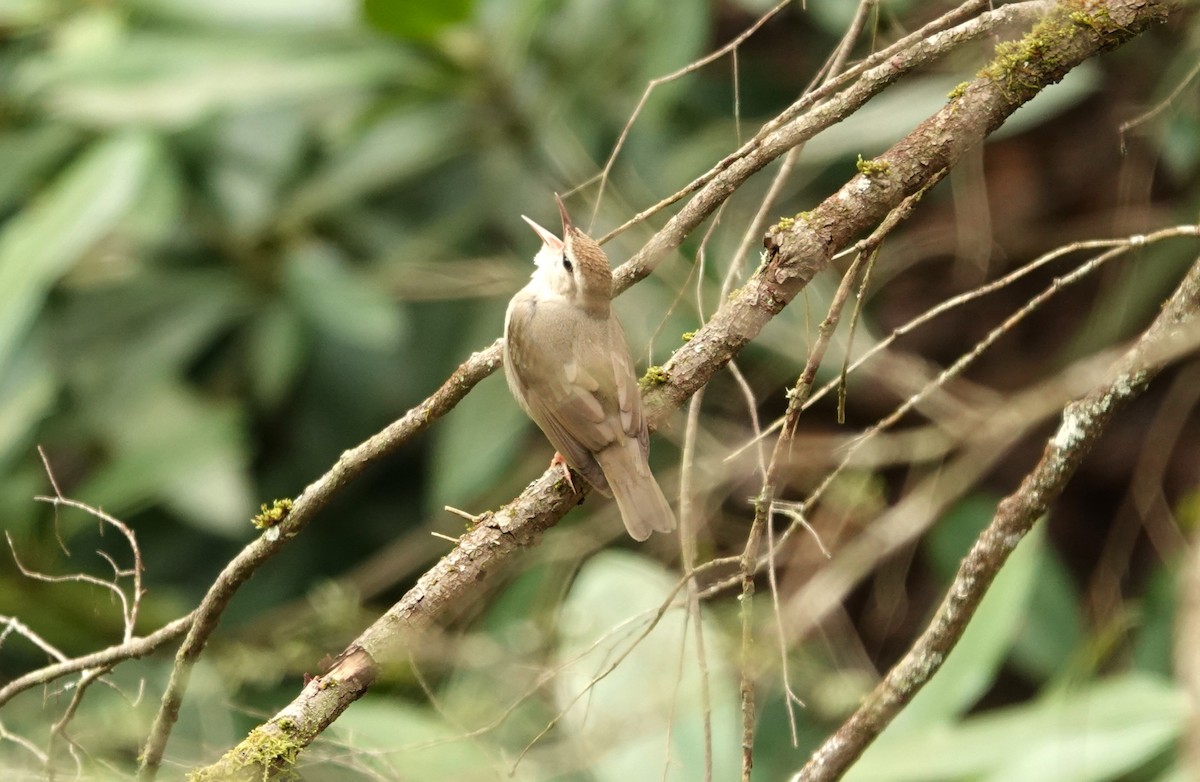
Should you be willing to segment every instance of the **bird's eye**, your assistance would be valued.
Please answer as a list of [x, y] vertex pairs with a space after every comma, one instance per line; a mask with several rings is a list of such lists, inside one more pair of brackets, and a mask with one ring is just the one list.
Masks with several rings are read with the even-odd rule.
[[562, 256], [562, 264], [564, 269], [570, 274], [573, 270], [573, 266], [571, 262], [567, 257], [565, 251]]

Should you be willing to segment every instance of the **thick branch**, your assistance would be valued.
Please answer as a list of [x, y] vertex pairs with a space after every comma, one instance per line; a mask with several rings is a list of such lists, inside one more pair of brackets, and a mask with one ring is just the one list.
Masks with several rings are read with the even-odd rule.
[[14, 679], [0, 688], [0, 707], [21, 692], [50, 682], [67, 675], [94, 668], [107, 668], [117, 663], [146, 656], [183, 635], [191, 625], [194, 612], [172, 621], [147, 636], [134, 638], [90, 654], [61, 661], [35, 670]]
[[[731, 360], [820, 271], [828, 266], [832, 255], [875, 224], [906, 197], [918, 191], [1001, 124], [1016, 109], [1080, 62], [1133, 36], [1166, 14], [1166, 3], [1143, 0], [1111, 0], [1100, 15], [1085, 15], [1080, 2], [1063, 2], [1019, 44], [1023, 48], [998, 52], [997, 60], [938, 112], [810, 213], [788, 224], [780, 223], [767, 234], [768, 261], [665, 366], [666, 382], [646, 393], [648, 419], [657, 426]], [[573, 506], [574, 496], [560, 483], [557, 471], [549, 471], [497, 513], [485, 515], [450, 554], [426, 573], [406, 595], [349, 647], [329, 673], [306, 686], [295, 701], [201, 774], [200, 779], [251, 779], [287, 763], [373, 682], [379, 665], [393, 663], [425, 630], [472, 596], [481, 578], [535, 541]], [[753, 171], [720, 182], [731, 193]], [[645, 274], [643, 265], [621, 270], [633, 280]], [[642, 252], [651, 255], [664, 250], [649, 247]]]
[[856, 712], [818, 750], [794, 778], [795, 782], [819, 782], [838, 779], [937, 671], [961, 637], [989, 587], [1014, 548], [1062, 492], [1115, 413], [1143, 391], [1162, 368], [1167, 347], [1184, 325], [1194, 323], [1200, 310], [1200, 263], [1198, 259], [1154, 322], [1114, 368], [1111, 380], [1064, 408], [1061, 426], [1047, 442], [1041, 459], [1013, 493], [1000, 502], [993, 519], [961, 563], [955, 579], [931, 623], [902, 660], [893, 667]]
[[[904, 74], [1005, 23], [1032, 17], [1049, 7], [1049, 0], [1031, 0], [1003, 7], [949, 29], [941, 29], [983, 6], [979, 3], [968, 3], [871, 57], [821, 89], [815, 91], [765, 125], [754, 138], [693, 183], [700, 191], [627, 262], [615, 271], [615, 290], [619, 293], [649, 274], [668, 252], [678, 247], [688, 233], [701, 223], [748, 178], [781, 155], [856, 111], [862, 104]], [[190, 670], [228, 602], [243, 582], [267, 559], [279, 551], [284, 541], [298, 533], [343, 485], [377, 459], [390, 452], [453, 407], [478, 382], [499, 367], [502, 357], [499, 339], [464, 363], [438, 392], [382, 432], [346, 454], [297, 500], [279, 537], [264, 536], [249, 545], [221, 574], [202, 602], [196, 621], [182, 646], [143, 755], [142, 778], [151, 780], [159, 763], [185, 691]], [[804, 114], [796, 114], [851, 78], [854, 82], [819, 108]]]
[[489, 350], [474, 354], [454, 371], [438, 391], [394, 423], [354, 448], [344, 452], [332, 468], [304, 490], [291, 506], [285, 518], [248, 545], [223, 569], [193, 615], [193, 621], [176, 656], [176, 661], [142, 757], [140, 776], [152, 780], [160, 763], [171, 728], [176, 720], [192, 667], [217, 624], [220, 616], [237, 590], [253, 573], [305, 527], [339, 490], [374, 462], [397, 449], [458, 403], [475, 384], [495, 370], [499, 363], [498, 341]]

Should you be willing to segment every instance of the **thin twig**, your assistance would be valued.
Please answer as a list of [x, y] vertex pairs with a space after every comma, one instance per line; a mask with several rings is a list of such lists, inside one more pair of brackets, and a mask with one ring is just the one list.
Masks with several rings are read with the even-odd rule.
[[[693, 338], [687, 350], [679, 351], [662, 367], [667, 380], [644, 393], [647, 422], [656, 427], [713, 376], [807, 285], [814, 275], [828, 267], [830, 257], [928, 182], [930, 174], [951, 166], [1025, 102], [1077, 64], [1132, 37], [1165, 14], [1166, 4], [1139, 0], [1109, 0], [1109, 19], [1096, 27], [1064, 25], [1043, 44], [1053, 50], [1053, 69], [1037, 61], [1024, 62], [1020, 82], [1008, 83], [982, 74], [951, 101], [875, 162], [889, 171], [882, 177], [856, 176], [808, 214], [811, 220], [785, 231], [780, 226], [768, 233], [771, 248], [766, 262]], [[478, 593], [480, 579], [518, 552], [524, 550], [578, 502], [579, 495], [567, 491], [556, 472], [546, 472], [517, 498], [494, 514], [485, 514], [457, 547], [431, 568], [405, 596], [349, 647], [327, 675], [305, 687], [295, 700], [255, 731], [257, 737], [270, 738], [279, 755], [261, 756], [262, 745], [235, 747], [207, 771], [215, 774], [235, 764], [265, 771], [306, 746], [376, 679], [378, 664], [394, 660], [441, 617]], [[688, 212], [690, 219], [737, 188], [747, 176], [801, 140], [790, 133], [768, 137], [750, 161], [725, 173], [723, 197], [711, 191]], [[645, 275], [646, 265], [636, 258], [623, 267], [621, 289]], [[913, 54], [947, 50], [955, 44], [945, 39], [915, 46]], [[641, 258], [656, 257], [662, 248], [653, 241], [641, 250]], [[912, 60], [902, 58], [893, 68], [905, 71]], [[991, 29], [977, 20], [962, 27]]]
[[[669, 74], [652, 79], [644, 90], [630, 117], [623, 128], [598, 178], [599, 183], [591, 221], [594, 223], [610, 173], [626, 141], [634, 123], [647, 103], [653, 91], [661, 85], [674, 81], [698, 70], [731, 52], [736, 53], [737, 48], [768, 21], [789, 4], [792, 0], [781, 0], [728, 43], [707, 55]], [[735, 117], [737, 112], [737, 102], [735, 98]], [[736, 70], [735, 72], [735, 97], [736, 95]]]
[[937, 671], [957, 643], [995, 577], [1015, 547], [1060, 494], [1117, 411], [1142, 393], [1164, 365], [1158, 353], [1166, 344], [1178, 338], [1180, 327], [1200, 317], [1200, 260], [1196, 261], [1153, 323], [1111, 371], [1110, 380], [1063, 409], [1061, 427], [1047, 441], [1042, 457], [1013, 493], [1000, 502], [992, 520], [962, 562], [956, 576], [932, 621], [902, 660], [894, 666], [850, 718], [815, 752], [807, 764], [793, 778], [793, 782], [824, 782], [838, 779]]

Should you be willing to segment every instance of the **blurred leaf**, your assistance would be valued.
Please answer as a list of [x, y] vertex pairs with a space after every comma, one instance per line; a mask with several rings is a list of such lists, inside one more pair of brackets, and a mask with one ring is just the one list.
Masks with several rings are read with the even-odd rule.
[[[454, 505], [480, 495], [510, 466], [512, 457], [529, 431], [530, 422], [512, 398], [501, 369], [475, 387], [469, 396], [441, 421], [437, 428], [432, 457], [432, 484], [429, 496], [430, 509], [440, 508], [446, 504]], [[460, 343], [471, 346], [486, 344], [500, 332], [503, 321], [502, 305], [497, 301], [477, 308]], [[548, 460], [553, 452], [547, 441], [545, 448]]]
[[389, 296], [365, 276], [355, 272], [330, 244], [307, 243], [289, 253], [286, 268], [286, 287], [291, 300], [313, 325], [331, 335], [362, 348], [383, 353], [394, 353], [399, 347], [404, 328], [401, 309]]
[[109, 46], [77, 52], [67, 51], [27, 62], [18, 75], [18, 92], [43, 103], [50, 112], [91, 125], [113, 127], [135, 124], [181, 129], [220, 111], [269, 108], [322, 98], [341, 99], [357, 91], [372, 88], [404, 65], [404, 55], [361, 43], [357, 45], [315, 47], [309, 38], [264, 35], [212, 36], [135, 32], [114, 41]]
[[[1045, 545], [1044, 524], [1037, 524], [1016, 547], [990, 587], [958, 643], [930, 682], [926, 684], [878, 740], [875, 746], [887, 746], [894, 742], [905, 743], [912, 732], [951, 720], [971, 708], [989, 689], [1008, 653], [1027, 613], [1030, 596], [1039, 574]], [[955, 526], [944, 522], [939, 529]]]
[[255, 399], [263, 407], [269, 409], [276, 406], [290, 389], [303, 365], [306, 352], [303, 337], [303, 325], [295, 312], [280, 301], [271, 301], [263, 306], [262, 310], [249, 326], [247, 351], [250, 365], [249, 375]]
[[[811, 18], [828, 36], [835, 38], [842, 37], [859, 9], [859, 5], [854, 3], [812, 3], [814, 4], [802, 6], [806, 16]], [[886, 14], [897, 15], [907, 12], [913, 4], [913, 0], [900, 0], [894, 3], [889, 3]], [[868, 19], [867, 25], [870, 27], [879, 23], [878, 9]]]
[[54, 376], [39, 353], [28, 344], [19, 346], [9, 367], [4, 372], [0, 372], [0, 474], [4, 474], [9, 463], [29, 446], [30, 434], [52, 407], [57, 387]]
[[1063, 364], [1094, 353], [1141, 330], [1160, 310], [1163, 299], [1176, 287], [1178, 281], [1195, 260], [1195, 250], [1184, 243], [1168, 243], [1147, 246], [1131, 256], [1130, 261], [1110, 267], [1098, 291], [1093, 295], [1090, 309], [1080, 315], [1086, 321], [1071, 335], [1071, 340], [1061, 350]]
[[989, 137], [989, 141], [1000, 140], [1021, 134], [1040, 126], [1053, 119], [1097, 92], [1101, 86], [1101, 66], [1094, 60], [1088, 60], [1071, 69], [1061, 81], [1048, 87], [1019, 109], [995, 132]]
[[462, 730], [450, 725], [428, 709], [412, 706], [394, 697], [378, 697], [369, 695], [356, 703], [339, 718], [332, 730], [340, 742], [355, 750], [356, 763], [364, 763], [387, 779], [401, 773], [404, 780], [414, 782], [457, 780], [464, 782], [507, 779], [507, 766], [497, 764], [481, 746], [479, 740], [464, 736]]
[[0, 370], [6, 366], [17, 341], [21, 339], [52, 285], [97, 242], [116, 226], [135, 202], [146, 178], [153, 145], [149, 137], [135, 133], [115, 135], [97, 143], [54, 182], [39, 200], [7, 222], [0, 231]]
[[1179, 569], [1188, 565], [1186, 561], [1174, 565], [1161, 565], [1154, 569], [1147, 581], [1143, 595], [1137, 607], [1137, 628], [1132, 652], [1134, 666], [1141, 671], [1169, 676], [1175, 671], [1176, 624], [1179, 611]]
[[[1056, 552], [1039, 541], [1039, 575], [1033, 582], [1024, 619], [1018, 627], [1012, 651], [1013, 660], [1033, 676], [1048, 681], [1076, 671], [1066, 669], [1074, 653], [1084, 644], [1085, 634], [1078, 610], [1078, 591]], [[953, 577], [962, 558], [993, 516], [998, 499], [992, 496], [976, 495], [965, 500], [953, 509], [925, 541], [926, 550], [939, 576], [947, 582]]]
[[103, 400], [116, 400], [119, 407], [127, 405], [127, 386], [148, 385], [182, 375], [220, 332], [245, 315], [250, 305], [246, 291], [229, 275], [215, 268], [198, 271], [170, 270], [142, 272], [120, 285], [92, 286], [74, 290], [47, 330], [54, 349], [52, 354], [61, 374], [95, 407]]
[[1194, 778], [1192, 772], [1182, 764], [1180, 764], [1158, 777], [1154, 778], [1154, 782], [1194, 782]]
[[1125, 674], [1021, 706], [994, 711], [956, 725], [931, 726], [929, 730], [905, 733], [904, 741], [878, 743], [867, 751], [844, 779], [877, 782], [937, 782], [941, 780], [986, 779], [992, 782], [1099, 782], [1121, 778], [1121, 774], [1149, 760], [1173, 743], [1186, 721], [1188, 709], [1183, 694], [1156, 677]]
[[452, 156], [462, 154], [465, 123], [463, 107], [453, 102], [423, 106], [407, 106], [390, 114], [373, 124], [315, 172], [297, 191], [284, 209], [284, 220], [294, 223], [305, 222], [327, 211], [337, 209], [386, 186], [395, 186], [423, 173]]
[[[511, 458], [528, 430], [528, 419], [514, 401], [500, 371], [475, 387], [469, 397], [458, 405], [439, 425], [432, 458], [432, 484], [428, 501], [431, 509], [477, 497], [490, 487], [495, 478], [509, 467]], [[554, 452], [547, 442], [546, 448], [547, 460]]]
[[45, 23], [57, 13], [58, 5], [50, 0], [3, 0], [0, 4], [0, 26], [14, 30], [18, 30], [24, 27], [29, 27]]
[[[634, 779], [694, 780], [703, 777], [704, 762], [701, 700], [693, 632], [682, 607], [667, 611], [648, 636], [640, 638], [662, 603], [672, 598], [678, 576], [637, 555], [606, 550], [584, 564], [564, 604], [560, 626], [559, 664], [565, 667], [554, 685], [559, 708], [567, 710], [560, 728], [571, 737], [572, 755], [600, 782], [627, 782]], [[729, 664], [723, 659], [714, 627], [704, 619], [709, 675], [714, 752], [713, 779], [736, 778], [740, 729], [737, 713], [737, 686]]]
[[164, 502], [184, 518], [207, 532], [224, 535], [248, 535], [254, 494], [247, 479], [248, 462], [240, 411], [232, 404], [210, 402], [167, 380], [156, 384], [127, 388], [126, 406], [97, 412], [117, 449], [112, 458], [83, 485], [76, 495], [121, 516], [153, 500]]
[[275, 215], [283, 185], [299, 165], [304, 143], [304, 124], [299, 112], [285, 109], [237, 112], [217, 122], [211, 159], [210, 182], [225, 219], [234, 234], [245, 239], [250, 239], [265, 231]]
[[154, 249], [167, 240], [176, 229], [183, 210], [183, 190], [185, 186], [176, 164], [161, 146], [155, 145], [151, 152], [145, 182], [135, 201], [118, 226], [118, 232], [123, 239], [133, 242], [139, 251]]
[[[857, 154], [869, 157], [881, 153], [946, 104], [948, 94], [962, 78], [938, 76], [906, 80], [870, 100], [861, 110], [817, 136], [806, 144], [801, 161], [819, 165], [850, 158]], [[1048, 121], [1093, 94], [1100, 87], [1100, 72], [1095, 62], [1087, 61], [1072, 69], [1061, 82], [1043, 91], [1013, 114], [988, 140], [993, 141], [1023, 133]]]
[[417, 41], [428, 41], [434, 39], [447, 28], [462, 22], [470, 17], [474, 6], [474, 0], [441, 0], [437, 2], [396, 2], [392, 0], [362, 0], [362, 13], [365, 20], [377, 30], [405, 39]]
[[950, 509], [923, 542], [923, 548], [940, 580], [949, 583], [956, 574], [962, 559], [967, 554], [977, 538], [990, 521], [995, 511], [998, 498], [984, 494], [973, 494]]
[[208, 0], [198, 3], [187, 0], [127, 0], [129, 4], [148, 16], [158, 16], [188, 25], [209, 25], [242, 30], [260, 28], [276, 31], [295, 29], [310, 29], [320, 31], [333, 31], [353, 27], [358, 19], [355, 0], [239, 0]]
[[48, 122], [39, 124], [28, 130], [19, 130], [0, 133], [0, 157], [5, 163], [0, 169], [0, 211], [6, 211], [20, 204], [33, 194], [41, 179], [50, 174], [52, 168], [61, 165], [64, 159], [81, 141], [81, 133], [62, 124]]
[[1179, 115], [1170, 118], [1162, 132], [1162, 160], [1165, 168], [1179, 181], [1185, 181], [1194, 177], [1200, 165], [1200, 118], [1195, 116]]
[[1086, 644], [1087, 637], [1079, 609], [1081, 597], [1079, 591], [1056, 550], [1047, 546], [1041, 553], [1040, 572], [1034, 582], [1026, 618], [1015, 640], [1012, 657], [1014, 663], [1036, 680], [1050, 682], [1078, 673], [1070, 664], [1080, 648]]

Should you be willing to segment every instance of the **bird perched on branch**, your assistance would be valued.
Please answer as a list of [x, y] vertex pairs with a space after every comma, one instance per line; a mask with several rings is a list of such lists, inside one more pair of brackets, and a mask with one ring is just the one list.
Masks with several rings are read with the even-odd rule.
[[563, 223], [562, 239], [524, 216], [543, 243], [534, 260], [536, 267], [528, 284], [513, 297], [506, 312], [504, 357], [507, 382], [518, 403], [558, 450], [554, 460], [577, 471], [601, 494], [614, 497], [630, 536], [642, 542], [654, 531], [669, 532], [675, 528], [675, 518], [647, 463], [648, 435], [633, 365], [623, 330], [611, 311], [612, 275], [609, 261], [599, 244], [573, 225], [561, 200], [556, 196]]

